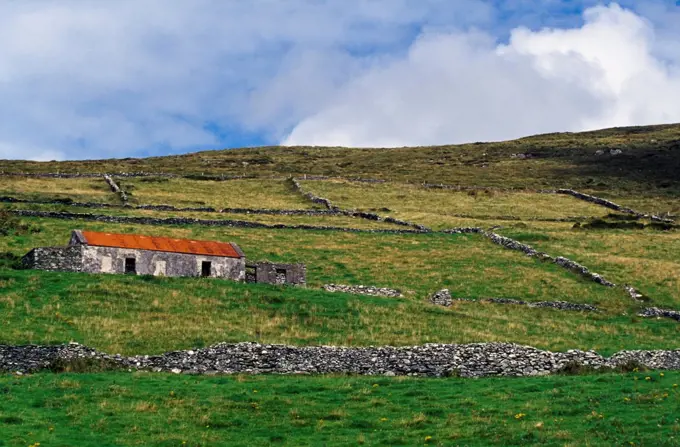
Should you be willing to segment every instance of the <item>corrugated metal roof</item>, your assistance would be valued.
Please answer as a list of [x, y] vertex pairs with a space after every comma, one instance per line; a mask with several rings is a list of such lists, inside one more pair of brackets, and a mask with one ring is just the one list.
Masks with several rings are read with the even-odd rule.
[[178, 239], [163, 237], [128, 234], [107, 233], [88, 231], [81, 231], [86, 241], [87, 245], [145, 250], [171, 252], [213, 256], [238, 258], [243, 257], [242, 253], [236, 244], [213, 241], [203, 241], [184, 239]]

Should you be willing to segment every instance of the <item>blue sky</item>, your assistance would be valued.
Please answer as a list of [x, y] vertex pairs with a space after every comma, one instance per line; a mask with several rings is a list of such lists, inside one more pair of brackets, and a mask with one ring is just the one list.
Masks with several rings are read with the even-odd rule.
[[546, 0], [539, 1], [443, 0], [180, 0], [172, 2], [157, 0], [90, 1], [0, 0], [0, 157], [47, 160], [147, 156], [256, 145], [404, 146], [508, 139], [541, 132], [573, 131], [621, 125], [680, 122], [680, 7], [676, 2], [659, 0], [610, 2]]

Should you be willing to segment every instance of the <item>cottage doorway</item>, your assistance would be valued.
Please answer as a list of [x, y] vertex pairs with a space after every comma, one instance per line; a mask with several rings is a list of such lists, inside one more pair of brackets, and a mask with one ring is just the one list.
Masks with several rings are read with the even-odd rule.
[[211, 262], [209, 261], [203, 261], [201, 265], [201, 276], [206, 277], [210, 277], [211, 275]]
[[125, 258], [125, 274], [136, 274], [136, 259], [134, 258]]

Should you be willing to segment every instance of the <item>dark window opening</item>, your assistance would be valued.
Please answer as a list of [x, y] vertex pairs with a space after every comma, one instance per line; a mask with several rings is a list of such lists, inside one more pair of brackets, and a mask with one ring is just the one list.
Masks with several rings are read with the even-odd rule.
[[134, 258], [125, 258], [125, 273], [128, 274], [136, 274], [136, 259]]
[[276, 268], [275, 273], [276, 273], [275, 282], [277, 284], [285, 284], [286, 282], [286, 269]]
[[254, 266], [250, 265], [246, 265], [245, 272], [246, 278], [246, 282], [251, 283], [255, 283], [257, 280], [257, 268]]
[[212, 276], [211, 275], [211, 262], [207, 261], [203, 261], [202, 263], [201, 270], [201, 276], [206, 277]]

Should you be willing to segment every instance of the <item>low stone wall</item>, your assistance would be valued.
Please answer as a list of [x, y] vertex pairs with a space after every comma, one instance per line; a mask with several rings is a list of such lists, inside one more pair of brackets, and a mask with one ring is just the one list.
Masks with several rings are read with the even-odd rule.
[[673, 319], [680, 322], [680, 311], [671, 310], [665, 309], [661, 309], [654, 307], [650, 307], [652, 308], [647, 308], [638, 314], [639, 316], [649, 318], [668, 318]]
[[325, 206], [330, 210], [339, 212], [353, 217], [357, 217], [369, 220], [378, 221], [382, 221], [398, 225], [411, 227], [424, 232], [430, 232], [432, 230], [425, 226], [389, 217], [384, 218], [377, 214], [352, 210], [343, 210], [339, 207], [333, 204], [329, 199], [314, 195], [313, 193], [305, 192], [295, 177], [290, 179], [293, 188], [309, 200], [315, 203], [321, 204]]
[[100, 208], [133, 209], [160, 211], [186, 212], [224, 213], [229, 214], [251, 214], [274, 215], [296, 215], [319, 216], [328, 216], [345, 215], [342, 211], [320, 210], [292, 209], [242, 208], [231, 208], [217, 209], [210, 207], [187, 207], [179, 208], [171, 205], [161, 204], [124, 205], [93, 202], [75, 202], [68, 199], [40, 200], [32, 200], [17, 198], [9, 196], [0, 196], [0, 203], [15, 203], [45, 205], [57, 205], [87, 208]]
[[78, 344], [54, 346], [12, 346], [0, 345], [0, 370], [25, 373], [54, 368], [78, 359], [106, 362], [109, 366], [133, 370], [195, 374], [236, 373], [259, 374], [265, 373], [286, 374], [348, 374], [393, 376], [402, 375], [441, 377], [450, 376], [473, 377], [496, 376], [535, 376], [556, 373], [575, 365], [596, 369], [623, 368], [640, 365], [651, 369], [672, 370], [680, 369], [680, 350], [664, 351], [621, 351], [608, 358], [591, 351], [570, 350], [565, 352], [552, 352], [509, 343], [439, 344], [403, 347], [344, 347], [322, 346], [301, 347], [252, 343], [219, 344], [203, 349], [171, 352], [161, 355], [126, 357], [106, 354]]
[[[39, 178], [101, 178], [105, 173], [40, 173], [14, 172], [0, 172], [0, 176], [36, 177]], [[111, 175], [118, 177], [181, 177], [180, 175], [174, 174], [139, 171], [140, 172], [130, 172], [108, 173]]]
[[366, 295], [375, 296], [395, 298], [404, 296], [398, 289], [374, 287], [376, 286], [354, 285], [326, 284], [322, 288], [329, 292], [341, 292], [345, 293]]
[[555, 193], [569, 195], [573, 197], [617, 211], [628, 214], [634, 215], [640, 218], [648, 218], [655, 221], [669, 223], [674, 223], [673, 219], [664, 218], [654, 215], [645, 214], [617, 204], [609, 200], [579, 192], [571, 189], [558, 189]]
[[128, 198], [126, 192], [120, 188], [118, 184], [108, 175], [105, 174], [104, 177], [105, 180], [113, 192], [119, 195], [120, 199], [121, 200], [123, 204], [127, 204], [128, 200]]
[[290, 178], [290, 182], [294, 190], [301, 194], [307, 199], [314, 203], [320, 204], [326, 207], [327, 209], [339, 211], [340, 208], [332, 204], [331, 200], [318, 196], [314, 195], [313, 193], [304, 191], [302, 187], [299, 183], [295, 178]]
[[145, 225], [197, 225], [217, 227], [227, 227], [250, 228], [307, 230], [347, 232], [354, 233], [395, 234], [422, 234], [424, 231], [405, 229], [365, 229], [346, 227], [324, 226], [305, 225], [267, 224], [257, 222], [222, 219], [215, 220], [176, 217], [168, 218], [160, 218], [106, 215], [87, 213], [80, 213], [22, 210], [7, 210], [11, 214], [27, 217], [37, 217], [70, 220], [84, 220], [115, 223], [127, 223]]
[[598, 309], [594, 306], [587, 304], [574, 303], [563, 301], [549, 301], [529, 302], [520, 300], [504, 298], [484, 298], [480, 299], [466, 298], [453, 298], [448, 289], [443, 289], [434, 293], [430, 298], [430, 302], [436, 305], [447, 307], [452, 306], [454, 301], [473, 302], [485, 302], [497, 304], [523, 305], [528, 307], [543, 308], [551, 308], [559, 310], [574, 311], [597, 311]]

